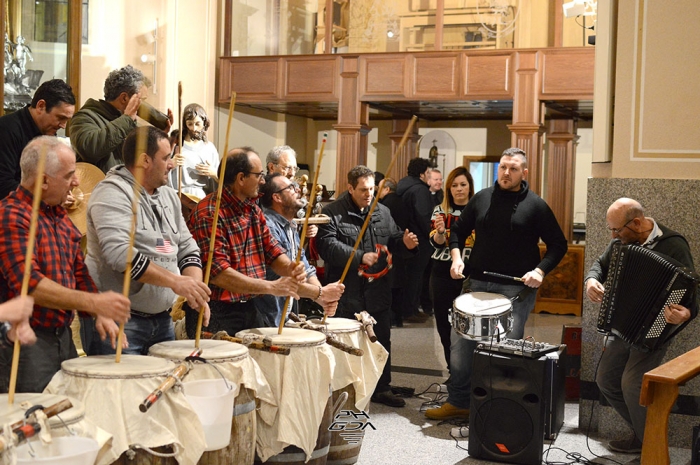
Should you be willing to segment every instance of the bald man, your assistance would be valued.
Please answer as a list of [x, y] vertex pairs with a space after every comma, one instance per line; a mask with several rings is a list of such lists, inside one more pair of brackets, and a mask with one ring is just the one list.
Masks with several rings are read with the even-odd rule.
[[[597, 385], [607, 400], [633, 430], [634, 434], [625, 439], [610, 441], [608, 447], [613, 451], [625, 453], [641, 453], [646, 417], [646, 408], [639, 404], [643, 374], [659, 366], [667, 350], [667, 345], [651, 352], [644, 352], [611, 335], [607, 340], [596, 378]], [[612, 235], [612, 240], [603, 254], [597, 258], [585, 278], [586, 292], [591, 301], [601, 303], [604, 292], [604, 283], [608, 274], [613, 245], [618, 242], [625, 244], [636, 244], [672, 258], [689, 268], [694, 270], [693, 262], [688, 243], [682, 235], [658, 223], [654, 219], [645, 216], [643, 207], [638, 201], [628, 198], [620, 198], [609, 207], [606, 217], [607, 227]], [[697, 316], [697, 306], [691, 309], [676, 304], [672, 304], [664, 309], [664, 316], [668, 324], [682, 324]]]

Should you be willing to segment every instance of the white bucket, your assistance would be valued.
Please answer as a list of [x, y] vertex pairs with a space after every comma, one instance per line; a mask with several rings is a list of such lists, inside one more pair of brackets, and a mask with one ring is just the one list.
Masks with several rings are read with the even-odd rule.
[[32, 447], [34, 451], [34, 458], [29, 454], [30, 450], [28, 444], [24, 443], [17, 448], [17, 464], [32, 464], [61, 465], [94, 465], [99, 449], [99, 445], [94, 439], [74, 436], [68, 436], [64, 437], [54, 437], [51, 443], [45, 445], [38, 440], [32, 441]]
[[224, 379], [212, 379], [193, 381], [183, 383], [183, 391], [187, 400], [198, 415], [203, 427], [207, 446], [205, 451], [211, 451], [221, 449], [228, 446], [230, 442], [233, 416], [234, 400], [234, 390], [230, 389]]

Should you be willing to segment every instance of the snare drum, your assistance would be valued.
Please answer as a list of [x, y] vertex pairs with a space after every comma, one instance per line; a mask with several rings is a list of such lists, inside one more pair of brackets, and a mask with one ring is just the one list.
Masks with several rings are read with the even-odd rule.
[[[383, 370], [388, 358], [388, 353], [382, 345], [377, 343], [372, 343], [362, 329], [362, 325], [359, 321], [345, 318], [327, 318], [325, 325], [328, 331], [334, 333], [338, 340], [346, 344], [363, 350], [364, 356], [355, 356], [333, 347], [331, 349], [335, 359], [335, 368], [332, 383], [333, 394], [332, 398], [334, 404], [345, 391], [348, 395], [347, 401], [341, 410], [354, 410], [357, 414], [356, 418], [349, 414], [337, 421], [365, 422], [363, 414], [368, 412], [370, 399]], [[347, 465], [356, 463], [361, 449], [364, 430], [354, 430], [351, 440], [346, 439], [338, 428], [331, 428], [331, 441], [327, 465]], [[323, 325], [322, 320], [311, 320], [312, 324]]]
[[[45, 393], [16, 393], [13, 405], [9, 405], [7, 394], [0, 394], [0, 428], [25, 420], [25, 411], [31, 406], [42, 406], [46, 409], [68, 398], [72, 407], [47, 419], [52, 438], [74, 435], [80, 437], [94, 439], [100, 448], [98, 455], [97, 464], [109, 449], [109, 441], [112, 436], [91, 422], [85, 419], [85, 407], [79, 400], [62, 395], [57, 395]], [[31, 438], [32, 444], [36, 444], [40, 440], [38, 434]], [[1, 460], [4, 454], [0, 453], [0, 463], [5, 463]]]
[[454, 300], [452, 318], [452, 327], [463, 338], [479, 341], [486, 341], [497, 335], [504, 336], [511, 331], [513, 326], [512, 305], [511, 300], [500, 294], [481, 292], [472, 292], [461, 295]]
[[334, 365], [334, 356], [325, 342], [325, 334], [315, 331], [293, 328], [284, 328], [280, 336], [277, 328], [260, 328], [241, 331], [235, 335], [240, 338], [253, 337], [267, 337], [275, 345], [290, 347], [290, 354], [286, 356], [257, 350], [250, 350], [251, 357], [255, 359], [263, 372], [271, 388], [279, 409], [275, 421], [270, 425], [258, 421], [257, 436], [257, 459], [268, 463], [279, 462], [304, 464], [325, 464], [330, 442], [330, 434], [328, 430], [332, 417], [329, 397]]
[[[271, 411], [267, 423], [274, 421], [275, 401], [272, 392], [256, 362], [249, 357], [249, 351], [245, 346], [231, 342], [218, 340], [200, 339], [201, 356], [207, 363], [195, 362], [185, 378], [185, 382], [207, 379], [220, 379], [224, 377], [233, 386], [235, 399], [232, 414], [231, 441], [228, 447], [214, 451], [204, 452], [199, 464], [253, 464], [255, 451], [256, 413], [256, 396], [265, 407], [260, 410]], [[179, 363], [192, 353], [194, 346], [194, 340], [165, 341], [154, 345], [149, 349], [149, 355], [164, 358]]]
[[[61, 371], [57, 373], [47, 387], [45, 392], [69, 395], [83, 402], [86, 418], [113, 435], [112, 448], [106, 456], [98, 465], [113, 463], [136, 465], [190, 463], [196, 463], [202, 454], [206, 444], [202, 427], [196, 412], [192, 409], [182, 393], [172, 390], [166, 392], [156, 404], [146, 413], [139, 412], [139, 404], [154, 390], [159, 387], [176, 366], [173, 362], [161, 358], [135, 355], [121, 355], [121, 363], [115, 363], [115, 355], [82, 357], [64, 361], [61, 366]], [[154, 449], [160, 453], [172, 453], [175, 457], [166, 459], [152, 455], [136, 445]]]

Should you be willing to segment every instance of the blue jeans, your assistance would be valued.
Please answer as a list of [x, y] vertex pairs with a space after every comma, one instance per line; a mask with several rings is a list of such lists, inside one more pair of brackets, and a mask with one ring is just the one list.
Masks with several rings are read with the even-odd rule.
[[[450, 375], [451, 383], [447, 385], [448, 391], [448, 402], [457, 408], [468, 409], [470, 406], [471, 378], [473, 362], [473, 354], [477, 345], [483, 341], [470, 340], [462, 337], [452, 329], [451, 334], [450, 359]], [[534, 288], [532, 293], [527, 294], [523, 299], [513, 303], [513, 330], [505, 336], [514, 339], [519, 339], [523, 337], [525, 324], [530, 313], [534, 307], [536, 295]], [[519, 292], [523, 290], [524, 286], [519, 284], [503, 284], [467, 279], [463, 288], [476, 292], [487, 292], [501, 294], [509, 298], [515, 297]]]
[[[122, 350], [123, 354], [143, 355], [147, 355], [151, 346], [161, 342], [175, 340], [173, 321], [168, 311], [146, 318], [138, 315], [132, 312], [131, 318], [125, 325], [124, 332], [127, 338], [129, 344], [128, 348]], [[109, 337], [104, 341], [100, 341], [101, 354], [106, 355], [117, 353], [115, 349], [112, 349]], [[99, 340], [99, 334], [94, 336]]]

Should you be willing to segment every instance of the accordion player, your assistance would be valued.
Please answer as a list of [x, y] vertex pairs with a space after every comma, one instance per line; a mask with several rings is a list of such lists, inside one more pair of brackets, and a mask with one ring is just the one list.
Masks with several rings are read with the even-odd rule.
[[687, 322], [677, 325], [667, 323], [664, 316], [664, 308], [670, 304], [679, 304], [688, 308], [696, 307], [696, 290], [700, 279], [696, 273], [670, 257], [650, 249], [635, 245], [625, 245], [617, 243], [613, 245], [607, 279], [598, 317], [598, 330], [605, 333], [611, 333], [633, 346], [644, 351], [654, 350], [664, 345], [682, 329]]

